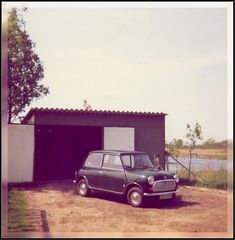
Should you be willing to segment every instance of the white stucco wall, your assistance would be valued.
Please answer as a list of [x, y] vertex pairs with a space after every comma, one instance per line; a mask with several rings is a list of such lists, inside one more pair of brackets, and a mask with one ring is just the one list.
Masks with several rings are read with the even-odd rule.
[[104, 130], [104, 150], [135, 150], [135, 138], [134, 134], [135, 130], [134, 128], [110, 127], [105, 127]]
[[8, 125], [8, 182], [33, 182], [33, 167], [34, 145], [34, 125], [22, 125]]

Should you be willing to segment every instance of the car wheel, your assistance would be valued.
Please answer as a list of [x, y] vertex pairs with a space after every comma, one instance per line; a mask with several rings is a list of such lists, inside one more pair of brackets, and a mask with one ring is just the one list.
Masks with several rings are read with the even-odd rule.
[[88, 196], [89, 192], [89, 188], [86, 180], [84, 179], [83, 179], [79, 181], [77, 185], [77, 191], [79, 195], [84, 197], [87, 196]]
[[130, 189], [127, 194], [127, 199], [128, 203], [134, 207], [138, 207], [141, 206], [141, 205], [143, 201], [143, 192], [140, 188], [136, 187], [134, 187]]

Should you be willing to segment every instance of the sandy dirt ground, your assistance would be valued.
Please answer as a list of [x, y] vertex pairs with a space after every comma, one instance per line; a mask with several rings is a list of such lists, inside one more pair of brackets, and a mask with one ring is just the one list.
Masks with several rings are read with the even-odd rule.
[[71, 232], [153, 232], [163, 232], [186, 232], [190, 233], [201, 232], [227, 232], [228, 219], [227, 202], [227, 192], [220, 190], [212, 190], [195, 187], [180, 186], [180, 191], [174, 202], [162, 201], [150, 198], [146, 200], [142, 208], [135, 208], [127, 204], [126, 200], [122, 197], [98, 193], [94, 193], [89, 197], [81, 197], [77, 195], [74, 183], [66, 182], [68, 183], [46, 183], [32, 187], [25, 187], [23, 190], [27, 203], [29, 220], [33, 215], [38, 223], [38, 227], [34, 231], [45, 231], [50, 233]]

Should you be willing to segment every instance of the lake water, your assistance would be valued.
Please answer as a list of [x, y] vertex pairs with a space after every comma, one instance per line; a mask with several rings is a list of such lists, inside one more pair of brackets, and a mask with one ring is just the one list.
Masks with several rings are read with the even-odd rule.
[[[191, 170], [201, 170], [210, 168], [216, 170], [221, 169], [219, 168], [229, 169], [231, 164], [231, 161], [225, 160], [202, 159], [198, 158], [192, 158], [191, 165]], [[182, 169], [183, 167], [171, 158], [169, 156], [169, 163], [173, 163], [174, 164], [169, 164], [169, 171], [174, 171]], [[189, 158], [182, 157], [178, 157], [177, 160], [186, 167], [189, 168]], [[175, 164], [176, 163], [178, 164]]]

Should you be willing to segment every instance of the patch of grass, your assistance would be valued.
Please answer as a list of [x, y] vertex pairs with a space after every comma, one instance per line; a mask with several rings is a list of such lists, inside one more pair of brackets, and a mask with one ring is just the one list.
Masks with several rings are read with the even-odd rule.
[[19, 231], [23, 231], [24, 223], [23, 224], [24, 218], [24, 213], [27, 208], [26, 200], [22, 191], [19, 191], [15, 188], [13, 188], [9, 190], [8, 199], [8, 230], [11, 231], [15, 231], [15, 230]]
[[41, 231], [41, 224], [40, 211], [37, 215], [30, 209], [28, 207], [24, 192], [22, 189], [12, 188], [10, 188], [8, 194], [8, 231], [11, 232], [16, 232], [37, 231]]
[[[198, 159], [199, 158], [211, 159], [226, 160], [227, 158], [227, 150], [226, 148], [210, 149], [203, 149], [197, 148], [192, 151], [196, 154], [197, 154]], [[189, 152], [185, 149], [178, 149], [178, 155], [182, 157], [189, 157]]]
[[188, 179], [188, 173], [186, 170], [182, 169], [178, 171], [178, 176], [179, 174], [181, 184], [197, 186], [210, 188], [223, 189], [227, 189], [227, 170], [223, 168], [222, 168], [218, 170], [214, 170], [210, 168], [206, 168], [208, 169], [197, 171], [193, 171], [194, 174], [198, 177], [204, 181], [202, 182], [201, 182], [196, 179], [191, 174], [190, 177], [189, 181]]

